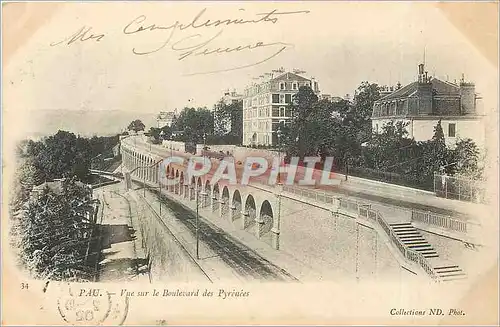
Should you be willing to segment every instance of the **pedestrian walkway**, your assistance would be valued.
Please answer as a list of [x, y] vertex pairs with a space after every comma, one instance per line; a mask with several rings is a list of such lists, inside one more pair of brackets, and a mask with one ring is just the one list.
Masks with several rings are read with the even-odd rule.
[[131, 205], [126, 198], [119, 194], [121, 184], [114, 184], [94, 190], [95, 194], [101, 201], [103, 213], [102, 220], [99, 227], [101, 238], [101, 259], [99, 263], [99, 282], [136, 282], [140, 283], [149, 282], [148, 267], [148, 259], [142, 250], [141, 244], [140, 233], [137, 233], [138, 228], [137, 223], [133, 218]]
[[374, 182], [369, 180], [360, 182], [358, 178], [348, 178], [347, 181], [343, 180], [340, 187], [333, 191], [346, 195], [365, 199], [369, 201], [382, 202], [388, 205], [425, 211], [430, 211], [439, 214], [454, 216], [460, 219], [470, 219], [470, 216], [474, 216], [479, 211], [484, 210], [488, 207], [482, 204], [448, 199], [436, 197], [433, 192], [423, 191], [391, 184]]

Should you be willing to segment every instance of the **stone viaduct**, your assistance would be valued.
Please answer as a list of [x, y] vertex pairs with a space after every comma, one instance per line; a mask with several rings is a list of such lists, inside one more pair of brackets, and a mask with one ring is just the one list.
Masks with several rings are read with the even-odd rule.
[[[387, 237], [380, 237], [381, 233], [369, 224], [357, 219], [357, 207], [339, 214], [339, 199], [325, 193], [314, 199], [295, 194], [293, 187], [281, 185], [274, 186], [257, 184], [241, 185], [229, 185], [225, 179], [213, 185], [209, 176], [187, 179], [184, 165], [172, 164], [165, 168], [167, 178], [180, 181], [167, 186], [160, 182], [159, 174], [160, 163], [165, 157], [129, 142], [122, 142], [121, 150], [124, 173], [140, 183], [144, 182], [153, 187], [162, 187], [176, 201], [192, 205], [197, 199], [201, 215], [216, 224], [223, 223], [231, 225], [233, 230], [245, 230], [271, 249], [282, 251], [305, 263], [323, 276], [337, 276], [353, 278], [372, 278], [381, 274], [395, 278], [412, 278], [423, 271], [404, 260]], [[299, 192], [315, 192], [302, 190]]]
[[184, 166], [172, 163], [166, 167], [166, 178], [179, 181], [165, 186], [160, 180], [160, 167], [161, 157], [132, 147], [122, 146], [121, 149], [124, 167], [132, 176], [140, 180], [144, 180], [168, 190], [184, 199], [194, 201], [198, 198], [200, 209], [208, 208], [219, 217], [230, 220], [235, 226], [248, 231], [267, 243], [275, 249], [279, 249], [280, 221], [280, 203], [279, 199], [282, 189], [279, 185], [275, 187], [260, 185], [256, 186], [230, 185], [226, 179], [212, 185], [209, 177], [193, 177], [188, 182]]

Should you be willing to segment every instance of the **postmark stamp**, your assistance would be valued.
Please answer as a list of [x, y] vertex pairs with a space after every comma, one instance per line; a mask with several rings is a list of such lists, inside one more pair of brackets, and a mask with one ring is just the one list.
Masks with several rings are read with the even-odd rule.
[[118, 296], [103, 289], [81, 289], [76, 293], [70, 286], [67, 293], [57, 299], [57, 308], [61, 317], [67, 324], [76, 325], [104, 325], [102, 324], [122, 325], [127, 316], [129, 301], [128, 297], [124, 297]]

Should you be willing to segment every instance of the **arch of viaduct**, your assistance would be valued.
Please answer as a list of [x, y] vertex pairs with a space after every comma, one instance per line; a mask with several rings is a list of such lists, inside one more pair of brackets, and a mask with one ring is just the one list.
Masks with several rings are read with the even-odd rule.
[[168, 186], [162, 183], [159, 177], [160, 163], [164, 158], [124, 143], [121, 147], [122, 161], [124, 170], [129, 172], [134, 178], [162, 188], [170, 192], [180, 200], [191, 201], [198, 201], [199, 208], [211, 212], [218, 219], [227, 219], [237, 228], [245, 230], [252, 234], [259, 239], [267, 243], [275, 249], [279, 249], [280, 217], [278, 190], [266, 190], [250, 186], [238, 185], [229, 185], [226, 180], [221, 180], [213, 186], [209, 176], [203, 176], [193, 177], [188, 181], [184, 166], [172, 163], [166, 167], [166, 178], [178, 178], [178, 182]]

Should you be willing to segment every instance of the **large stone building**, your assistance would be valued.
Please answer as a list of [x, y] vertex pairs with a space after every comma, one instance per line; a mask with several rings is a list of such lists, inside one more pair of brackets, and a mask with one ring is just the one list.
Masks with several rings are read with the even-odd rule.
[[177, 109], [176, 109], [172, 112], [160, 112], [157, 117], [157, 126], [158, 128], [162, 128], [166, 126], [171, 127], [177, 115]]
[[245, 89], [243, 97], [243, 145], [278, 145], [278, 139], [277, 131], [280, 123], [289, 124], [291, 117], [291, 108], [292, 98], [302, 86], [308, 86], [312, 88], [314, 92], [319, 93], [318, 83], [313, 78], [309, 79], [298, 75], [305, 72], [298, 71], [292, 72], [286, 72], [282, 69], [260, 76], [259, 83], [253, 83]]
[[440, 119], [447, 145], [452, 147], [460, 139], [472, 138], [480, 146], [484, 145], [485, 132], [482, 113], [477, 104], [478, 97], [475, 91], [475, 84], [466, 81], [463, 77], [459, 84], [449, 82], [427, 76], [423, 63], [418, 66], [418, 80], [403, 87], [399, 86], [382, 90], [380, 99], [374, 103], [372, 115], [372, 128], [374, 132], [380, 133], [384, 125], [391, 121], [395, 122], [400, 121], [407, 123], [407, 129], [409, 136], [417, 141], [423, 141], [431, 139], [434, 134], [434, 129]]
[[222, 100], [226, 105], [229, 105], [235, 103], [242, 100], [243, 96], [243, 95], [238, 93], [237, 91], [233, 89], [232, 91], [226, 90], [225, 90], [223, 95]]

